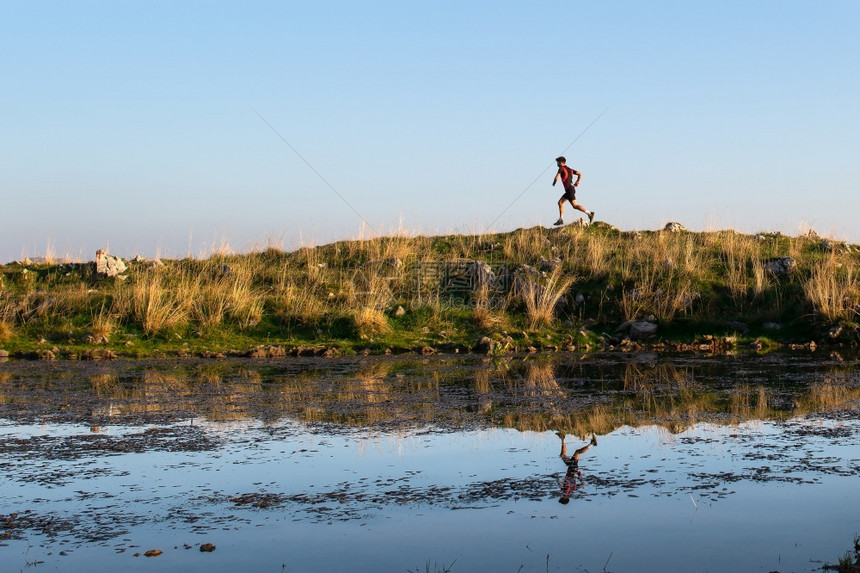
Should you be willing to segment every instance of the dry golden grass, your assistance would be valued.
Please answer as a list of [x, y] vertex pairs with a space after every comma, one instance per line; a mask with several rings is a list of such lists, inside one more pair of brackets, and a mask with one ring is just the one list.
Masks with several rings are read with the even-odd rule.
[[315, 295], [311, 288], [294, 284], [285, 284], [274, 293], [273, 298], [274, 313], [289, 321], [297, 321], [303, 324], [309, 324], [321, 319], [326, 309], [323, 299]]
[[368, 339], [390, 331], [390, 326], [387, 318], [383, 312], [377, 309], [370, 307], [363, 307], [356, 311], [353, 316], [354, 325], [361, 339]]
[[99, 310], [98, 314], [94, 315], [90, 327], [90, 334], [95, 341], [101, 341], [108, 342], [117, 325], [116, 321], [111, 312], [103, 306]]
[[123, 317], [127, 320], [139, 323], [149, 336], [165, 331], [174, 330], [186, 325], [190, 319], [191, 309], [197, 291], [194, 278], [182, 272], [178, 280], [172, 285], [167, 277], [156, 271], [146, 271], [137, 276], [131, 284], [117, 289], [112, 310], [119, 316]]
[[830, 256], [812, 268], [810, 276], [803, 284], [804, 293], [816, 311], [828, 321], [835, 322], [842, 320], [855, 320], [860, 312], [860, 283], [857, 276], [855, 267], [852, 263], [844, 264], [838, 261], [835, 256]]
[[526, 311], [531, 329], [535, 329], [552, 323], [555, 319], [555, 309], [558, 302], [565, 294], [568, 289], [574, 282], [574, 278], [570, 276], [564, 276], [561, 267], [557, 267], [547, 278], [545, 285], [541, 285], [534, 278], [522, 281], [519, 294], [526, 307]]
[[15, 332], [14, 327], [10, 321], [0, 320], [0, 343], [9, 341], [13, 337]]
[[[510, 260], [535, 261], [545, 254], [548, 248], [548, 240], [543, 229], [539, 228], [534, 228], [530, 229], [520, 229], [508, 235], [505, 239], [503, 245], [503, 252], [505, 257]], [[469, 258], [470, 253], [463, 253], [464, 258]]]

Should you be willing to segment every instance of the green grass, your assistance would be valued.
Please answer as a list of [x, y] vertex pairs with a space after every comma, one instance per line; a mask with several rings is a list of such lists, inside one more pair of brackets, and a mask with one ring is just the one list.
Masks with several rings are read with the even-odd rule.
[[[478, 338], [511, 339], [518, 350], [574, 347], [594, 350], [619, 341], [614, 331], [624, 320], [654, 320], [660, 325], [654, 342], [679, 345], [695, 343], [707, 335], [733, 337], [741, 348], [757, 341], [762, 348], [809, 341], [857, 344], [860, 306], [859, 248], [813, 237], [790, 237], [778, 234], [744, 235], [731, 230], [698, 233], [622, 232], [602, 223], [590, 227], [532, 228], [490, 235], [390, 236], [367, 240], [346, 241], [288, 252], [270, 248], [262, 252], [165, 261], [160, 268], [145, 262], [130, 262], [125, 280], [98, 277], [92, 264], [8, 264], [0, 267], [0, 348], [19, 354], [54, 348], [61, 357], [77, 357], [94, 348], [105, 348], [119, 355], [144, 356], [212, 351], [241, 353], [258, 346], [337, 348], [340, 353], [431, 348], [447, 351], [472, 348]], [[768, 260], [791, 255], [798, 265], [791, 274], [779, 276], [766, 271]], [[476, 261], [488, 264], [498, 280], [482, 285], [468, 270]], [[836, 326], [843, 327], [835, 341], [827, 333]]]

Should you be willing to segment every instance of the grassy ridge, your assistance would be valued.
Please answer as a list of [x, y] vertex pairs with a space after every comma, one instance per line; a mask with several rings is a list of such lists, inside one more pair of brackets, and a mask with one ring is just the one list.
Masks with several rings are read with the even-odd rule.
[[[388, 350], [465, 351], [486, 335], [481, 351], [555, 348], [598, 349], [610, 345], [637, 346], [615, 330], [626, 321], [649, 320], [659, 326], [647, 344], [700, 343], [705, 335], [730, 336], [739, 344], [761, 337], [787, 342], [857, 343], [860, 285], [857, 274], [860, 252], [857, 247], [813, 236], [792, 237], [776, 234], [745, 235], [732, 231], [701, 232], [623, 232], [600, 223], [588, 227], [534, 228], [499, 234], [426, 237], [396, 236], [341, 242], [289, 252], [274, 249], [241, 255], [218, 254], [202, 259], [130, 262], [124, 279], [98, 276], [94, 264], [10, 264], [0, 267], [0, 346], [14, 354], [62, 357], [145, 356], [160, 353], [241, 353], [263, 345], [276, 352], [313, 348], [345, 353]], [[790, 256], [796, 265], [786, 274], [777, 274], [770, 261]]]

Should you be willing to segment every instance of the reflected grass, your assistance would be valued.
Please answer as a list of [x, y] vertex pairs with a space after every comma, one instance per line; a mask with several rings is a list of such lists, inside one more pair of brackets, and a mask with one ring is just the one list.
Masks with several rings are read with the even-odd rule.
[[440, 358], [426, 359], [346, 359], [337, 361], [291, 360], [266, 362], [228, 361], [138, 366], [124, 361], [90, 367], [74, 363], [54, 372], [7, 363], [0, 371], [0, 415], [14, 419], [31, 411], [82, 419], [109, 418], [116, 423], [139, 416], [198, 417], [212, 421], [258, 420], [267, 424], [290, 418], [305, 424], [332, 424], [347, 427], [436, 427], [444, 430], [468, 427], [503, 427], [535, 432], [560, 431], [585, 439], [593, 433], [603, 435], [625, 426], [658, 425], [675, 434], [700, 423], [735, 424], [751, 420], [781, 420], [814, 414], [860, 409], [860, 381], [853, 363], [798, 363], [787, 370], [806, 372], [787, 381], [782, 374], [786, 367], [771, 359], [709, 360], [645, 363], [603, 359], [592, 362], [563, 357], [559, 360], [510, 359], [490, 360]]

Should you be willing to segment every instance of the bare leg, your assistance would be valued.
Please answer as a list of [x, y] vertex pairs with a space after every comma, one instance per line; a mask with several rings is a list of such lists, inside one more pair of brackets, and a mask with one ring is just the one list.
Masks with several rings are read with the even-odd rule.
[[566, 454], [565, 434], [561, 432], [557, 432], [557, 435], [560, 437], [561, 441], [561, 451], [560, 456], [565, 458]]
[[586, 214], [587, 216], [590, 212], [583, 205], [579, 203], [575, 200], [574, 199], [571, 203], [572, 207]]
[[562, 219], [563, 217], [564, 203], [565, 205], [566, 200], [564, 196], [563, 196], [559, 199], [558, 203], [559, 213], [559, 218]]
[[573, 457], [574, 460], [578, 460], [581, 454], [585, 453], [590, 447], [590, 444], [588, 444], [578, 449], [574, 452]]

